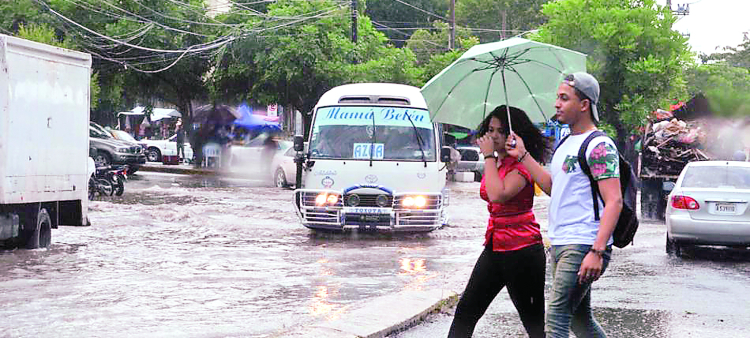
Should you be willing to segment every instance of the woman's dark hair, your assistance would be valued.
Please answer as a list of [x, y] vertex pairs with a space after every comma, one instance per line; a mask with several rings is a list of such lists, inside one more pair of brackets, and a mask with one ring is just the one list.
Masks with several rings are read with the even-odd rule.
[[[513, 130], [523, 141], [526, 148], [531, 156], [541, 163], [544, 163], [544, 156], [547, 147], [547, 143], [540, 131], [531, 121], [528, 116], [523, 110], [512, 106], [509, 108]], [[507, 111], [505, 104], [495, 108], [481, 123], [478, 127], [478, 137], [484, 136], [488, 132], [490, 122], [493, 117], [498, 118], [501, 123], [502, 129], [505, 135], [509, 134]]]

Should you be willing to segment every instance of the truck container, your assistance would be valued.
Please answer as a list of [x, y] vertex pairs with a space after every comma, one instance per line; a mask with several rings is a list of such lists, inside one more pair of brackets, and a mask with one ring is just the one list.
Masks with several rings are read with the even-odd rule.
[[0, 242], [5, 246], [19, 246], [29, 248], [50, 247], [52, 230], [59, 225], [87, 225], [88, 151], [88, 138], [91, 55], [4, 35], [0, 35], [0, 152]]

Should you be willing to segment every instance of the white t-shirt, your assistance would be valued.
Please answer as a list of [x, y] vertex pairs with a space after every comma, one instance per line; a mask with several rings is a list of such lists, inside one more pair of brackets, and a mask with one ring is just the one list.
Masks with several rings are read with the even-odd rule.
[[[548, 235], [552, 245], [563, 245], [576, 244], [593, 245], [599, 229], [599, 221], [595, 221], [591, 187], [589, 179], [579, 166], [577, 158], [580, 147], [591, 131], [580, 135], [570, 135], [556, 150], [550, 164], [552, 179], [552, 186], [549, 210], [549, 224]], [[605, 136], [598, 136], [591, 141], [586, 151], [586, 157], [593, 176], [597, 180], [614, 177], [619, 177], [619, 159], [616, 146], [610, 138]], [[600, 217], [604, 207], [602, 201], [598, 198]], [[608, 245], [612, 244], [612, 238], [609, 238]]]

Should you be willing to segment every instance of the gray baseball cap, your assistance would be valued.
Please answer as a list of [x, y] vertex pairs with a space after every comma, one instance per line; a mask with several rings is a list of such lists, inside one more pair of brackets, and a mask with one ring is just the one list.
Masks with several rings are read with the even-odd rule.
[[591, 75], [585, 72], [577, 72], [569, 75], [573, 77], [573, 81], [563, 81], [568, 85], [582, 92], [587, 98], [591, 100], [591, 111], [595, 122], [599, 122], [599, 118], [597, 106], [599, 99], [600, 89], [598, 81]]

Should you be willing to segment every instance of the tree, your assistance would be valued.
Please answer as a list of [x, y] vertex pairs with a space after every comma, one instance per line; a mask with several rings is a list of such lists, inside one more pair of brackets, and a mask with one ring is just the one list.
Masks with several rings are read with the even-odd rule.
[[[481, 42], [492, 42], [505, 39], [538, 28], [544, 21], [544, 17], [541, 12], [542, 5], [551, 0], [457, 0], [456, 5], [456, 20], [459, 25], [474, 29]], [[502, 24], [505, 17], [505, 25]]]
[[750, 116], [750, 71], [746, 68], [733, 66], [723, 62], [711, 64], [702, 65], [689, 69], [685, 72], [688, 93], [692, 95], [699, 93], [703, 93], [708, 98], [711, 110], [717, 115], [730, 117], [741, 116]]
[[[301, 18], [299, 23], [282, 25], [278, 22], [259, 21], [254, 17], [240, 21], [239, 13], [219, 18], [224, 22], [242, 22], [248, 30], [263, 32], [241, 38], [223, 48], [217, 59], [217, 67], [211, 77], [214, 94], [217, 100], [228, 100], [237, 101], [253, 99], [260, 103], [279, 103], [291, 111], [298, 110], [304, 113], [305, 128], [309, 127], [311, 121], [309, 113], [321, 95], [332, 87], [346, 83], [372, 81], [417, 84], [419, 75], [414, 55], [410, 50], [398, 49], [388, 45], [386, 37], [374, 28], [368, 17], [362, 15], [358, 20], [358, 40], [356, 44], [351, 41], [350, 33], [351, 17], [348, 8], [340, 8], [334, 2], [326, 0], [306, 1], [281, 0], [269, 5], [266, 15], [279, 18], [290, 17]], [[323, 17], [315, 13], [327, 13]]]
[[680, 74], [693, 61], [684, 36], [671, 28], [676, 20], [670, 10], [657, 5], [654, 0], [561, 0], [544, 5], [543, 12], [549, 19], [540, 29], [535, 39], [588, 54], [587, 70], [599, 80], [601, 89], [599, 106], [600, 117], [604, 123], [612, 126], [617, 132], [618, 146], [624, 146], [626, 137], [636, 128], [645, 124], [647, 114], [656, 108], [666, 106], [671, 98], [686, 96], [684, 80]]
[[[401, 1], [389, 0], [385, 1], [369, 0], [366, 4], [365, 14], [370, 17], [373, 22], [374, 27], [385, 34], [396, 47], [403, 47], [417, 29], [423, 29], [432, 27], [434, 20], [448, 21], [448, 15], [450, 0], [413, 0]], [[458, 3], [463, 0], [457, 0]]]

